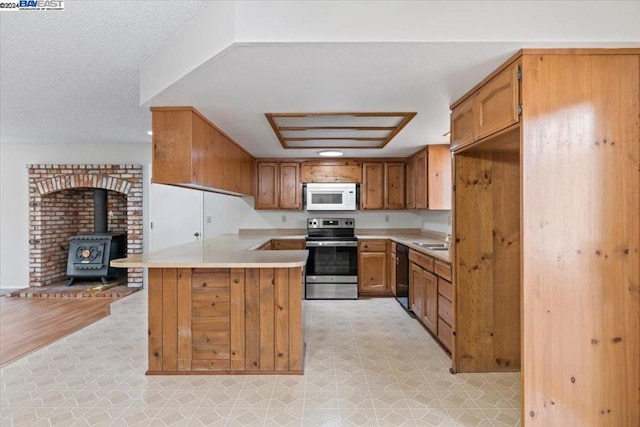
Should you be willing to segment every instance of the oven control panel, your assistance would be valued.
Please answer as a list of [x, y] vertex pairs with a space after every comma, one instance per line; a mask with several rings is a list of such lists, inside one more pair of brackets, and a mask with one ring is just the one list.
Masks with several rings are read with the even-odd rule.
[[309, 218], [307, 221], [307, 229], [332, 228], [355, 228], [354, 225], [355, 223], [353, 218]]

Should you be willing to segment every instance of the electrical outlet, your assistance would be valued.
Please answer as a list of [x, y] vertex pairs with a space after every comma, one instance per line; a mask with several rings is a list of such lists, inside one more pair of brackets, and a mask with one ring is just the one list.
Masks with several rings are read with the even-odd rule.
[[390, 222], [390, 215], [386, 214], [388, 215], [385, 215], [385, 222], [388, 222], [386, 223]]
[[282, 223], [286, 223], [287, 221], [287, 217], [286, 215], [282, 215]]
[[206, 219], [206, 223], [210, 223], [212, 222], [212, 218], [211, 216], [207, 216]]

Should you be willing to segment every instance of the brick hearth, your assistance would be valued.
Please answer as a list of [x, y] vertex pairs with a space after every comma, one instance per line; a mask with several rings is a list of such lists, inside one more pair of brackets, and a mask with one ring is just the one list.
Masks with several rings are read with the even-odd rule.
[[[109, 232], [127, 233], [127, 254], [142, 253], [143, 232], [142, 165], [56, 165], [32, 164], [27, 166], [29, 173], [30, 286], [46, 286], [66, 279], [66, 268], [70, 235], [93, 233], [93, 199], [92, 188], [108, 189]], [[127, 284], [131, 287], [142, 287], [142, 269], [128, 269]]]

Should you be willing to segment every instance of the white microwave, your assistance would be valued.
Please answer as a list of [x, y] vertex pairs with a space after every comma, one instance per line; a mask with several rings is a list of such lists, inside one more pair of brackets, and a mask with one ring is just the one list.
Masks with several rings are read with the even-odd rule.
[[305, 209], [309, 211], [355, 211], [357, 208], [357, 185], [354, 183], [309, 183], [305, 185], [304, 195], [305, 203]]

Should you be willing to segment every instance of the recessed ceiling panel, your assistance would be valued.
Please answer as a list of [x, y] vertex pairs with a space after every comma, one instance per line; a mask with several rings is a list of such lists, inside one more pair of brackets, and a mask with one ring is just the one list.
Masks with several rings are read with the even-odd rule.
[[369, 113], [359, 112], [355, 113], [269, 113], [265, 114], [277, 137], [285, 149], [290, 148], [382, 148], [417, 114], [413, 112], [373, 112]]

